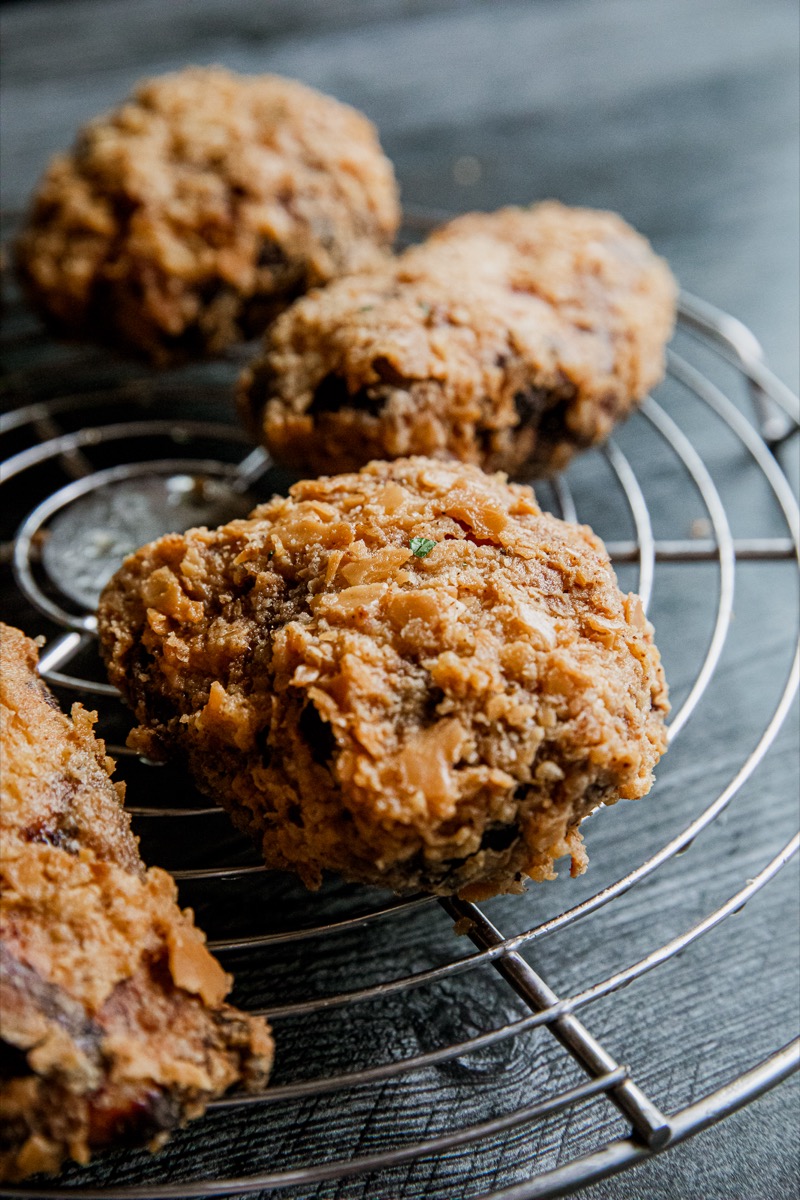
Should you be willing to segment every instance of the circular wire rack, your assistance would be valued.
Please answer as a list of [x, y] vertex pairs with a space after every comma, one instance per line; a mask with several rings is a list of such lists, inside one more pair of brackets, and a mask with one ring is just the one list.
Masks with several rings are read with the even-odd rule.
[[[77, 695], [100, 709], [100, 729], [128, 784], [128, 800], [149, 860], [171, 865], [183, 892], [188, 887], [213, 948], [237, 974], [237, 1001], [274, 1021], [280, 1062], [284, 1023], [298, 1022], [303, 1070], [285, 1066], [266, 1095], [226, 1095], [155, 1159], [141, 1152], [104, 1156], [86, 1172], [69, 1167], [57, 1183], [4, 1187], [2, 1195], [143, 1200], [294, 1192], [443, 1155], [459, 1155], [578, 1107], [589, 1111], [588, 1126], [604, 1129], [599, 1111], [612, 1105], [625, 1123], [622, 1132], [510, 1186], [479, 1194], [486, 1200], [523, 1200], [564, 1194], [646, 1159], [716, 1122], [782, 1080], [800, 1065], [800, 1042], [791, 1042], [675, 1112], [663, 1113], [634, 1077], [584, 1025], [580, 1013], [674, 959], [739, 910], [785, 866], [799, 848], [796, 835], [694, 924], [602, 977], [559, 996], [530, 963], [531, 952], [621, 898], [682, 854], [732, 803], [769, 753], [792, 707], [799, 681], [796, 635], [785, 633], [783, 674], [774, 702], [722, 787], [696, 796], [690, 817], [623, 875], [568, 907], [556, 907], [548, 918], [506, 935], [481, 907], [453, 898], [397, 897], [331, 883], [315, 898], [267, 871], [228, 828], [223, 815], [167, 769], [139, 760], [125, 745], [126, 719], [116, 691], [103, 681], [94, 649], [94, 618], [88, 600], [123, 554], [162, 530], [199, 523], [220, 510], [237, 513], [287, 483], [225, 414], [236, 353], [221, 365], [161, 375], [112, 363], [98, 350], [53, 348], [17, 303], [7, 324], [4, 345], [26, 363], [6, 377], [6, 389], [18, 402], [0, 422], [4, 456], [1, 510], [10, 524], [0, 555], [7, 576], [2, 593], [5, 612], [30, 632], [48, 631], [40, 672], [63, 696]], [[784, 585], [796, 591], [800, 538], [797, 503], [773, 449], [798, 430], [798, 401], [767, 368], [757, 340], [740, 322], [692, 296], [681, 296], [679, 318], [682, 352], [670, 350], [667, 381], [613, 440], [551, 484], [536, 486], [541, 503], [567, 520], [591, 518], [623, 579], [628, 572], [647, 609], [658, 594], [659, 566], [705, 564], [717, 575], [709, 594], [704, 651], [669, 720], [670, 744], [685, 730], [714, 677], [729, 633], [739, 564], [755, 561], [782, 564]], [[569, 1085], [537, 1086], [521, 1103], [477, 1121], [452, 1120], [433, 1136], [395, 1138], [404, 1105], [416, 1103], [424, 1072], [461, 1063], [460, 1088], [482, 1087], [479, 1063], [537, 1031], [581, 1070]], [[389, 1005], [393, 1029], [414, 998], [460, 981], [468, 983], [468, 1008], [443, 1022], [414, 1010], [427, 1038], [391, 1056], [369, 1022], [364, 1065], [327, 1067], [325, 1020], [358, 1023], [371, 1006]], [[711, 430], [705, 448], [725, 431], [782, 523], [781, 535], [734, 537], [707, 456], [684, 432], [684, 406], [700, 409]], [[374, 1151], [340, 1133], [348, 1153], [336, 1153], [337, 1139], [299, 1142], [291, 1164], [266, 1135], [277, 1110], [332, 1096], [340, 1120], [363, 1128], [365, 1111], [357, 1099], [379, 1085], [378, 1108], [393, 1114]], [[637, 455], [647, 437], [657, 446], [674, 494], [691, 495], [701, 508], [688, 536], [660, 534], [668, 515], [648, 502]], [[377, 978], [364, 986], [336, 985], [308, 998], [291, 990], [340, 938], [359, 980], [365, 958], [376, 956]], [[511, 1000], [506, 1020], [480, 1001], [487, 970]], [[245, 1143], [266, 1146], [257, 1170], [236, 1154], [237, 1116], [246, 1122]], [[202, 1125], [226, 1119], [228, 1134], [216, 1132], [211, 1159], [194, 1155]], [[276, 1002], [258, 1003], [278, 955], [283, 973]], [[732, 398], [737, 388], [751, 397], [755, 425]], [[524, 1044], [532, 1076], [541, 1040]], [[585, 511], [602, 475], [604, 501]], [[667, 755], [655, 789], [664, 787], [671, 767]], [[403, 922], [414, 924], [411, 940], [399, 936]], [[680, 595], [674, 571], [663, 585]], [[203, 1172], [185, 1166], [193, 1155]]]

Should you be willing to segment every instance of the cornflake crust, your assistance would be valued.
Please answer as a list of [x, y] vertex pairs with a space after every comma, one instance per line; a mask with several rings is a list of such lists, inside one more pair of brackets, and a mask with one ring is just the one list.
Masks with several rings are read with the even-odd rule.
[[306, 474], [357, 469], [371, 459], [418, 454], [457, 459], [519, 476], [544, 475], [562, 469], [576, 452], [601, 442], [664, 375], [664, 348], [675, 322], [676, 285], [665, 262], [655, 256], [646, 240], [616, 215], [547, 202], [529, 209], [507, 208], [491, 214], [469, 214], [444, 225], [426, 241], [371, 272], [343, 279], [294, 303], [267, 331], [261, 358], [243, 372], [238, 391], [240, 411], [254, 436], [263, 442], [277, 461]]
[[299, 483], [243, 520], [162, 538], [127, 559], [100, 598], [99, 630], [110, 679], [124, 694], [141, 723], [130, 744], [151, 757], [175, 756], [187, 764], [200, 789], [226, 807], [237, 825], [258, 840], [268, 866], [295, 870], [309, 887], [318, 888], [325, 870], [404, 893], [420, 890], [472, 898], [523, 890], [523, 878], [552, 879], [557, 858], [571, 856], [573, 874], [587, 862], [577, 825], [593, 808], [648, 793], [654, 766], [666, 747], [667, 692], [657, 650], [638, 596], [621, 594], [604, 547], [587, 527], [567, 524], [541, 512], [531, 491], [467, 465], [416, 459], [372, 463], [359, 473]]
[[203, 1112], [208, 1102], [236, 1082], [253, 1091], [265, 1087], [274, 1055], [268, 1024], [223, 1003], [232, 981], [205, 947], [205, 935], [195, 926], [192, 911], [178, 908], [176, 886], [166, 871], [144, 868], [122, 804], [124, 785], [110, 780], [114, 764], [92, 731], [96, 716], [75, 704], [68, 719], [36, 674], [37, 646], [18, 630], [0, 624], [0, 749], [2, 753], [2, 803], [0, 807], [0, 1052], [0, 1181], [14, 1181], [39, 1172], [55, 1172], [68, 1157], [82, 1164], [100, 1147], [149, 1143], [156, 1150], [171, 1130]]
[[392, 166], [381, 150], [375, 127], [360, 112], [295, 81], [273, 76], [240, 76], [221, 68], [193, 68], [143, 81], [120, 107], [83, 127], [72, 150], [53, 159], [33, 197], [27, 224], [15, 248], [19, 273], [31, 300], [59, 333], [109, 344], [162, 365], [219, 353], [228, 345], [261, 332], [274, 314], [308, 288], [375, 263], [392, 241], [399, 222], [398, 194]]

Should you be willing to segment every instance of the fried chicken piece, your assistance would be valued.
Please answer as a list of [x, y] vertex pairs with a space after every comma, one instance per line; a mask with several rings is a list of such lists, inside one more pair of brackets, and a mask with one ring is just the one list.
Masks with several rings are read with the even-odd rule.
[[577, 825], [596, 806], [643, 796], [651, 787], [653, 767], [666, 747], [666, 688], [657, 650], [638, 596], [621, 594], [604, 547], [587, 527], [568, 524], [540, 511], [531, 490], [465, 464], [417, 459], [372, 463], [358, 474], [302, 482], [252, 513], [217, 530], [197, 529], [159, 539], [127, 559], [101, 596], [98, 630], [111, 681], [125, 694], [140, 724], [131, 744], [149, 756], [174, 755], [187, 764], [199, 787], [226, 807], [236, 824], [259, 841], [268, 866], [296, 870], [309, 887], [318, 887], [324, 870], [403, 893], [420, 890], [473, 898], [523, 890], [522, 876], [550, 880], [555, 859], [571, 854], [574, 873], [586, 863]]
[[112, 1144], [162, 1144], [171, 1129], [202, 1113], [209, 1101], [237, 1082], [252, 1091], [266, 1086], [273, 1053], [268, 1025], [223, 1003], [232, 981], [208, 951], [190, 910], [179, 910], [173, 879], [159, 868], [145, 869], [122, 804], [124, 785], [109, 780], [114, 764], [93, 732], [94, 715], [75, 704], [69, 720], [36, 674], [37, 646], [17, 630], [0, 624], [0, 748], [2, 752], [2, 802], [0, 824], [0, 1179], [9, 1182], [40, 1171], [55, 1172], [67, 1157], [84, 1164], [95, 1150]]
[[369, 460], [415, 454], [454, 458], [518, 476], [544, 475], [562, 469], [576, 452], [601, 442], [663, 376], [665, 343], [672, 334], [677, 288], [665, 263], [654, 255], [647, 242], [614, 214], [545, 203], [530, 209], [507, 208], [492, 214], [469, 214], [444, 225], [426, 241], [372, 272], [346, 278], [293, 304], [266, 333], [262, 357], [244, 371], [239, 387], [239, 410], [257, 440], [262, 440], [276, 460], [303, 473], [354, 470]]
[[140, 354], [161, 365], [218, 353], [230, 344], [261, 332], [271, 316], [309, 287], [372, 264], [393, 239], [400, 217], [393, 167], [382, 152], [374, 126], [358, 111], [295, 81], [273, 76], [240, 76], [221, 68], [193, 68], [142, 82], [124, 104], [81, 129], [72, 152], [55, 157], [34, 194], [27, 225], [17, 244], [17, 264], [31, 301], [59, 331]]

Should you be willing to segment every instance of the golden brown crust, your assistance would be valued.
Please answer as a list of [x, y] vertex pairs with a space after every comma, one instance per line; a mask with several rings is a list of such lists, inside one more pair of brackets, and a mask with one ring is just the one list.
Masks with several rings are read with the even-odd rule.
[[273, 76], [241, 77], [221, 68], [193, 68], [142, 82], [127, 102], [81, 129], [72, 152], [55, 157], [34, 195], [28, 225], [16, 246], [19, 271], [33, 301], [61, 331], [145, 355], [158, 365], [218, 352], [231, 343], [261, 331], [273, 314], [308, 287], [372, 264], [392, 241], [399, 219], [396, 182], [372, 124], [358, 111], [297, 82]]
[[674, 323], [676, 288], [666, 264], [654, 255], [647, 242], [615, 214], [566, 207], [550, 202], [528, 209], [507, 208], [495, 213], [465, 215], [438, 229], [427, 241], [371, 272], [344, 279], [293, 304], [266, 333], [263, 356], [241, 377], [238, 400], [245, 420], [278, 461], [306, 473], [355, 470], [370, 459], [420, 454], [454, 458], [517, 474], [545, 474], [562, 468], [576, 451], [604, 440], [663, 374], [663, 352]]
[[[174, 753], [186, 761], [200, 787], [228, 808], [237, 824], [259, 840], [268, 866], [294, 869], [314, 888], [325, 869], [402, 892], [421, 889], [475, 896], [522, 889], [521, 877], [552, 878], [554, 859], [570, 853], [575, 871], [585, 862], [577, 825], [598, 804], [645, 795], [666, 742], [664, 720], [668, 706], [659, 657], [637, 596], [622, 596], [602, 544], [587, 527], [573, 526], [541, 513], [530, 490], [462, 464], [415, 459], [371, 464], [358, 474], [308, 481], [225, 527], [164, 537], [127, 559], [100, 599], [99, 630], [111, 681], [125, 694], [141, 724], [134, 745], [151, 755]], [[411, 551], [416, 536], [436, 543], [423, 558]]]
[[36, 645], [17, 630], [0, 624], [0, 703], [2, 707], [3, 803], [0, 813], [0, 828], [6, 838], [13, 835], [23, 842], [48, 844], [75, 852], [82, 848], [139, 876], [144, 870], [123, 804], [125, 785], [109, 780], [115, 765], [105, 754], [105, 744], [93, 734], [94, 715], [75, 704], [71, 721], [64, 716], [48, 689], [35, 672], [38, 659]]
[[2, 753], [2, 804], [0, 811], [0, 1004], [2, 1008], [0, 1091], [0, 1180], [14, 1180], [39, 1171], [55, 1171], [67, 1156], [85, 1163], [94, 1149], [113, 1142], [159, 1142], [171, 1128], [203, 1112], [208, 1101], [238, 1081], [253, 1089], [265, 1086], [272, 1059], [272, 1043], [265, 1021], [238, 1012], [223, 1002], [232, 982], [208, 951], [190, 910], [179, 910], [174, 882], [163, 870], [144, 868], [122, 804], [122, 787], [109, 780], [114, 765], [91, 730], [95, 717], [76, 704], [68, 720], [36, 674], [37, 647], [18, 630], [0, 624], [0, 749]]

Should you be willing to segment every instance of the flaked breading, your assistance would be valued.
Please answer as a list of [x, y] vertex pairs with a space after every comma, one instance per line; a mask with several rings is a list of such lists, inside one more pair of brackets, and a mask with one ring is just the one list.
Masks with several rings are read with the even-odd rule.
[[383, 154], [373, 125], [358, 111], [295, 81], [273, 76], [240, 76], [221, 68], [193, 68], [143, 81], [120, 107], [83, 127], [72, 150], [53, 159], [34, 196], [27, 225], [17, 244], [17, 263], [31, 299], [61, 331], [145, 355], [158, 365], [218, 352], [231, 343], [260, 332], [274, 313], [309, 287], [371, 264], [393, 240], [400, 216], [392, 166]]
[[83, 1164], [97, 1148], [117, 1142], [162, 1142], [170, 1129], [203, 1112], [208, 1102], [237, 1081], [252, 1090], [265, 1086], [273, 1058], [268, 1025], [223, 1003], [232, 981], [209, 951], [190, 911], [178, 908], [176, 886], [166, 871], [144, 867], [122, 803], [124, 788], [109, 779], [115, 765], [93, 732], [94, 715], [75, 704], [68, 719], [36, 674], [37, 646], [17, 630], [0, 624], [0, 742], [2, 802], [0, 806], [0, 1115], [0, 1180], [15, 1180], [40, 1171], [54, 1171], [69, 1157]]
[[226, 527], [163, 537], [129, 557], [107, 586], [99, 607], [99, 632], [111, 680], [129, 701], [140, 724], [131, 744], [150, 756], [174, 755], [187, 763], [200, 789], [224, 804], [236, 823], [259, 841], [268, 866], [296, 870], [311, 888], [319, 885], [323, 870], [404, 892], [420, 889], [472, 897], [522, 889], [522, 876], [551, 879], [556, 858], [569, 854], [577, 871], [585, 860], [577, 824], [597, 805], [643, 796], [651, 787], [653, 767], [665, 749], [666, 689], [657, 651], [638, 596], [621, 594], [603, 545], [586, 526], [569, 525], [541, 512], [531, 491], [467, 465], [418, 459], [372, 463], [359, 473], [304, 482]]
[[653, 254], [648, 242], [616, 215], [547, 202], [528, 209], [506, 208], [492, 214], [467, 214], [441, 227], [426, 241], [372, 271], [341, 280], [296, 302], [266, 331], [262, 357], [244, 371], [239, 388], [240, 409], [250, 427], [278, 461], [306, 474], [357, 469], [371, 459], [418, 454], [452, 457], [516, 475], [542, 475], [561, 469], [576, 451], [601, 442], [663, 376], [665, 347], [674, 324], [676, 287], [667, 265]]

